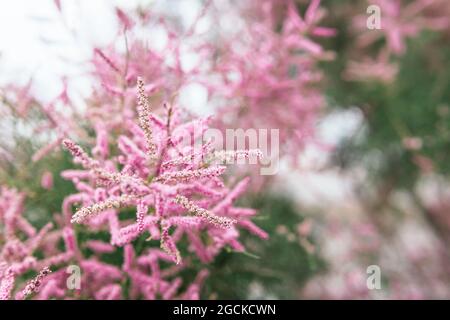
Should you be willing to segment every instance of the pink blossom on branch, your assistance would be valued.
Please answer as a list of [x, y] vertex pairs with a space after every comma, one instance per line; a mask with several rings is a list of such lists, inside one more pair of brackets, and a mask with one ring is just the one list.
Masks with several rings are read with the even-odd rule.
[[[58, 241], [67, 237], [61, 230], [51, 231], [53, 227], [52, 223], [48, 223], [38, 231], [32, 226], [24, 216], [24, 204], [25, 198], [24, 194], [5, 187], [1, 187], [0, 192], [0, 231], [0, 299], [7, 299], [14, 298], [22, 299], [34, 292], [37, 292], [39, 287], [46, 283], [45, 277], [48, 273], [48, 266], [60, 265], [69, 262], [76, 254], [73, 246], [66, 242], [65, 251], [60, 251], [57, 247]], [[32, 270], [41, 271], [37, 278], [29, 283], [30, 284], [21, 290], [20, 286], [15, 286], [16, 279], [22, 279], [24, 273]], [[37, 258], [36, 251], [40, 251], [44, 256], [43, 258]], [[20, 291], [14, 294], [17, 288]]]
[[[183, 260], [184, 253], [178, 249], [178, 244], [187, 236], [195, 252], [203, 262], [211, 261], [226, 245], [237, 251], [245, 250], [239, 240], [239, 227], [251, 229], [252, 233], [265, 239], [268, 235], [249, 220], [256, 212], [234, 207], [233, 202], [245, 189], [248, 184], [247, 179], [232, 189], [228, 189], [221, 177], [227, 167], [210, 164], [207, 160], [217, 158], [260, 156], [260, 150], [241, 150], [232, 154], [215, 154], [208, 148], [182, 144], [195, 132], [203, 132], [208, 120], [197, 120], [185, 122], [177, 105], [166, 107], [166, 115], [157, 124], [151, 120], [156, 118], [150, 111], [148, 99], [142, 89], [144, 85], [142, 80], [138, 78], [138, 98], [134, 118], [139, 125], [123, 129], [117, 139], [118, 143], [117, 154], [110, 154], [110, 160], [97, 153], [91, 156], [70, 139], [64, 139], [63, 144], [73, 155], [75, 163], [80, 163], [84, 170], [63, 172], [62, 176], [73, 181], [79, 192], [71, 197], [79, 209], [71, 216], [71, 223], [82, 223], [91, 234], [100, 229], [109, 229], [111, 245], [125, 247], [123, 269], [132, 280], [132, 296], [139, 291], [148, 299], [156, 297], [158, 285], [164, 297], [174, 297], [180, 284], [178, 279], [171, 283], [161, 277], [162, 271], [158, 265], [158, 260], [170, 261], [180, 268], [188, 268], [190, 259]], [[138, 238], [159, 242], [160, 249], [152, 247], [140, 256], [136, 256], [132, 244]], [[107, 287], [102, 288], [96, 297], [112, 298], [121, 296], [119, 288], [115, 285], [124, 275], [118, 276], [106, 282], [115, 292], [109, 296], [105, 296]], [[89, 246], [97, 255], [114, 249], [103, 244], [90, 242]], [[135, 220], [122, 220], [123, 208], [132, 208], [136, 211]], [[185, 295], [191, 298], [198, 297], [199, 286], [189, 287]], [[80, 263], [89, 266], [97, 265], [99, 270], [109, 266], [81, 258]], [[151, 277], [143, 270], [140, 264], [148, 265], [152, 271]], [[206, 243], [199, 239], [205, 235], [211, 240]], [[147, 232], [151, 237], [142, 235]]]
[[[375, 28], [368, 28], [368, 22], [371, 17], [366, 14], [358, 14], [352, 19], [353, 29], [356, 37], [352, 51], [353, 57], [343, 74], [345, 80], [366, 82], [375, 80], [388, 84], [395, 80], [398, 70], [396, 59], [406, 54], [408, 40], [416, 38], [424, 31], [445, 32], [449, 30], [450, 24], [448, 0], [416, 0], [412, 1], [394, 0], [374, 0], [364, 2], [362, 8], [370, 8], [374, 6], [378, 9], [376, 18], [379, 25]], [[371, 57], [371, 52], [376, 52], [375, 57]]]
[[19, 294], [18, 295], [19, 298], [23, 298], [24, 299], [28, 296], [34, 293], [39, 291], [42, 281], [47, 275], [51, 273], [51, 271], [48, 267], [44, 267], [35, 278], [28, 283], [27, 284], [24, 290]]
[[223, 129], [228, 128], [279, 129], [281, 153], [295, 160], [307, 143], [316, 143], [315, 131], [316, 123], [326, 99], [320, 89], [323, 76], [317, 64], [321, 61], [333, 59], [333, 53], [327, 51], [318, 43], [317, 39], [335, 36], [335, 30], [318, 25], [326, 13], [318, 0], [310, 1], [303, 16], [300, 13], [295, 1], [264, 0], [255, 2], [243, 2], [237, 5], [235, 14], [242, 24], [242, 28], [230, 35], [223, 34], [217, 47], [210, 52], [212, 63], [210, 74], [200, 80], [208, 89], [213, 101], [217, 102], [221, 116], [217, 121]]
[[[171, 157], [179, 158], [178, 146], [176, 140], [172, 138], [172, 132], [184, 133], [177, 128], [183, 128], [182, 124], [172, 127], [180, 121], [178, 112], [169, 109], [165, 128], [151, 127], [149, 106], [143, 90], [143, 81], [138, 78], [138, 101], [137, 112], [141, 131], [131, 131], [128, 136], [120, 136], [119, 140], [126, 140], [135, 145], [132, 149], [127, 149], [127, 154], [117, 156], [115, 161], [119, 160], [123, 171], [110, 171], [117, 165], [110, 165], [108, 170], [101, 162], [90, 157], [78, 146], [69, 140], [64, 140], [64, 145], [72, 154], [75, 160], [92, 173], [88, 176], [95, 182], [102, 182], [100, 187], [82, 192], [83, 206], [72, 217], [71, 222], [87, 224], [95, 223], [96, 219], [109, 220], [109, 226], [111, 234], [111, 243], [122, 245], [131, 241], [150, 228], [159, 225], [170, 217], [175, 217], [183, 214], [181, 207], [189, 213], [199, 217], [204, 221], [198, 228], [233, 228], [233, 222], [241, 217], [237, 216], [232, 218], [217, 215], [208, 211], [208, 207], [214, 210], [216, 204], [221, 206], [220, 214], [226, 214], [228, 208], [232, 206], [232, 202], [228, 202], [224, 208], [220, 198], [226, 199], [228, 190], [217, 180], [227, 168], [223, 166], [214, 166], [206, 167], [207, 163], [199, 162], [194, 164], [192, 169], [180, 169], [173, 162], [170, 167], [161, 164], [171, 162]], [[136, 223], [124, 227], [118, 227], [117, 222], [118, 209], [123, 206], [133, 206], [137, 208]], [[166, 228], [161, 243], [162, 248], [177, 261], [176, 249], [169, 249], [168, 243], [174, 243]], [[206, 193], [209, 196], [208, 188], [218, 196], [212, 198], [197, 199]], [[148, 156], [147, 151], [151, 151], [152, 162], [135, 160]], [[187, 228], [186, 224], [177, 225], [177, 220], [173, 220], [180, 231]], [[155, 216], [148, 216], [149, 211], [142, 208], [154, 208]], [[96, 191], [101, 191], [105, 195], [100, 198], [95, 197]], [[202, 158], [206, 158], [208, 150], [202, 148]], [[196, 152], [195, 147], [191, 146], [191, 152]], [[188, 200], [195, 195], [196, 201]], [[199, 182], [206, 190], [199, 188]], [[190, 134], [188, 129], [185, 134]], [[105, 178], [109, 183], [104, 183]], [[106, 219], [106, 215], [111, 216]]]

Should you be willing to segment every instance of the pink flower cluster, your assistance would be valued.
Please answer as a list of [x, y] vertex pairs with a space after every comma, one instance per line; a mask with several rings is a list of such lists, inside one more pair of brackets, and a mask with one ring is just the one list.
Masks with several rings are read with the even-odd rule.
[[[170, 101], [185, 88], [191, 84], [200, 84], [207, 89], [210, 106], [218, 109], [214, 125], [223, 129], [228, 128], [279, 129], [281, 153], [295, 159], [307, 143], [316, 142], [315, 127], [319, 115], [325, 103], [325, 98], [320, 88], [323, 77], [317, 65], [321, 61], [332, 59], [334, 54], [325, 50], [315, 39], [333, 37], [336, 30], [318, 25], [327, 13], [320, 5], [320, 0], [312, 0], [302, 17], [295, 1], [264, 0], [239, 3], [232, 11], [242, 24], [237, 33], [222, 32], [220, 28], [212, 32], [196, 32], [196, 27], [201, 19], [215, 20], [221, 18], [219, 2], [208, 1], [192, 25], [184, 29], [170, 18], [142, 10], [126, 12], [116, 10], [121, 27], [115, 44], [101, 48], [95, 48], [92, 60], [94, 83], [92, 93], [86, 100], [88, 107], [84, 113], [73, 108], [68, 90], [68, 80], [64, 79], [61, 93], [50, 103], [42, 104], [33, 99], [28, 90], [30, 85], [23, 89], [16, 89], [17, 100], [24, 115], [33, 106], [37, 106], [39, 110], [48, 120], [36, 128], [37, 133], [52, 129], [52, 142], [38, 150], [32, 158], [37, 161], [60, 145], [64, 137], [71, 136], [82, 141], [89, 141], [90, 137], [85, 128], [94, 128], [98, 141], [108, 141], [105, 131], [119, 132], [125, 121], [134, 121], [134, 85], [139, 74], [149, 82], [143, 89], [156, 107], [155, 114], [161, 114], [162, 101]], [[152, 28], [163, 31], [167, 39], [161, 48], [155, 49], [149, 41], [137, 36], [139, 29]], [[195, 54], [195, 62], [188, 66], [183, 59]], [[124, 48], [118, 49], [120, 42]], [[94, 153], [102, 151], [97, 148]]]
[[[72, 155], [76, 164], [80, 164], [82, 168], [62, 171], [61, 176], [73, 182], [78, 192], [65, 198], [62, 208], [62, 216], [54, 216], [60, 229], [50, 234], [51, 223], [38, 232], [22, 215], [24, 195], [13, 190], [2, 188], [0, 214], [4, 234], [0, 240], [1, 247], [0, 294], [3, 299], [12, 298], [12, 293], [16, 290], [15, 279], [28, 270], [41, 270], [37, 277], [14, 296], [19, 299], [35, 294], [38, 299], [67, 298], [124, 299], [124, 282], [131, 281], [127, 297], [153, 299], [160, 297], [167, 299], [175, 298], [198, 299], [202, 283], [209, 273], [205, 270], [201, 271], [184, 293], [178, 292], [183, 280], [176, 273], [190, 266], [193, 254], [203, 263], [209, 263], [225, 247], [241, 252], [246, 250], [239, 240], [240, 229], [245, 229], [262, 238], [267, 238], [267, 234], [256, 226], [250, 219], [256, 214], [255, 210], [233, 206], [234, 201], [246, 190], [249, 179], [244, 179], [228, 189], [222, 177], [227, 167], [209, 163], [213, 152], [207, 144], [198, 148], [196, 142], [207, 128], [208, 119], [185, 121], [182, 112], [175, 106], [165, 105], [165, 115], [160, 117], [152, 113], [142, 78], [137, 78], [137, 104], [133, 118], [138, 121], [125, 120], [123, 128], [117, 139], [117, 145], [110, 145], [108, 137], [115, 124], [101, 122], [102, 130], [90, 157], [80, 146], [69, 139], [63, 139], [63, 145]], [[81, 272], [78, 288], [69, 288], [66, 266], [77, 265]], [[109, 243], [93, 239], [79, 244], [75, 236], [79, 232], [92, 236], [106, 230], [110, 236]], [[116, 252], [123, 246], [123, 263], [121, 267], [103, 262], [102, 255]], [[255, 150], [241, 150], [227, 154], [227, 158], [261, 154]], [[136, 241], [142, 241], [147, 249], [137, 253], [135, 249]], [[62, 237], [66, 251], [59, 252], [56, 245]], [[135, 210], [135, 218], [124, 217], [125, 212]], [[38, 251], [45, 257], [39, 261], [34, 255]], [[50, 188], [49, 177], [45, 177], [43, 185]], [[187, 241], [186, 249], [180, 251], [179, 244]], [[86, 258], [84, 248], [92, 251], [93, 255]], [[24, 242], [18, 233], [25, 233], [29, 238]], [[160, 262], [175, 264], [162, 269]], [[78, 208], [74, 213], [73, 206]]]
[[[379, 28], [369, 29], [367, 25], [369, 14], [357, 15], [353, 20], [353, 26], [356, 31], [356, 39], [353, 53], [363, 52], [363, 59], [351, 57], [356, 61], [350, 61], [343, 76], [348, 80], [359, 81], [368, 81], [377, 80], [387, 83], [391, 82], [395, 79], [398, 69], [395, 58], [404, 55], [407, 50], [407, 40], [419, 36], [422, 31], [427, 30], [442, 32], [448, 30], [450, 26], [450, 7], [447, 0], [417, 0], [413, 1], [391, 0], [375, 0], [365, 2], [366, 9], [370, 6], [379, 8], [379, 12], [369, 12], [378, 15]], [[377, 52], [376, 56], [370, 57], [369, 50]], [[382, 44], [381, 49], [378, 45], [381, 39]]]
[[211, 72], [214, 81], [206, 80], [204, 82], [213, 98], [219, 102], [222, 127], [276, 129], [280, 130], [280, 143], [282, 153], [296, 158], [305, 144], [315, 141], [314, 133], [317, 119], [324, 104], [324, 97], [319, 85], [323, 75], [316, 65], [321, 61], [333, 59], [333, 53], [325, 50], [314, 39], [333, 37], [336, 30], [318, 25], [326, 13], [320, 6], [320, 0], [311, 1], [302, 18], [295, 1], [262, 0], [238, 5], [238, 14], [243, 16], [241, 29], [230, 36], [225, 34], [216, 49], [211, 52], [216, 58], [213, 63]]
[[[149, 94], [155, 107], [159, 109], [163, 101], [169, 100], [179, 93], [180, 89], [191, 82], [194, 77], [200, 72], [200, 65], [189, 69], [182, 66], [182, 55], [195, 50], [198, 54], [205, 50], [197, 46], [189, 47], [185, 44], [191, 39], [187, 34], [181, 35], [181, 31], [176, 29], [167, 17], [155, 14], [149, 10], [126, 13], [118, 9], [117, 15], [123, 27], [118, 34], [115, 42], [103, 48], [95, 48], [91, 62], [94, 68], [91, 76], [95, 79], [92, 95], [88, 98], [90, 106], [87, 110], [87, 117], [92, 122], [101, 121], [120, 129], [124, 118], [128, 119], [133, 118], [135, 109], [134, 86], [139, 75], [144, 77], [148, 83], [142, 90]], [[154, 41], [135, 36], [138, 28], [145, 29], [160, 30], [167, 38], [161, 48], [155, 48], [150, 44]], [[125, 48], [121, 51], [117, 47], [118, 42], [124, 44]], [[101, 127], [96, 129], [101, 132]]]
[[[306, 144], [315, 141], [315, 125], [325, 100], [319, 85], [324, 78], [317, 65], [320, 61], [333, 59], [333, 53], [325, 50], [314, 38], [325, 38], [334, 36], [336, 30], [318, 25], [327, 13], [320, 6], [320, 0], [311, 1], [302, 18], [294, 1], [262, 0], [264, 1], [239, 3], [232, 11], [235, 15], [245, 17], [240, 21], [244, 25], [235, 33], [221, 32], [219, 27], [213, 32], [195, 33], [197, 25], [202, 18], [214, 21], [222, 16], [216, 14], [223, 3], [208, 1], [193, 24], [185, 30], [165, 17], [124, 12], [118, 13], [126, 32], [119, 35], [118, 41], [126, 41], [125, 51], [112, 47], [95, 49], [93, 75], [98, 84], [89, 100], [88, 117], [94, 121], [99, 120], [120, 129], [124, 119], [133, 119], [133, 86], [139, 74], [150, 83], [144, 89], [158, 110], [163, 101], [172, 99], [170, 95], [176, 94], [191, 84], [199, 84], [207, 88], [210, 105], [217, 109], [220, 116], [214, 117], [214, 125], [223, 129], [228, 128], [279, 129], [281, 152], [295, 159]], [[167, 42], [162, 49], [155, 49], [144, 40], [134, 36], [133, 32], [137, 28], [149, 28], [149, 25], [162, 29], [167, 36]], [[196, 62], [188, 66], [182, 59], [194, 54]], [[97, 136], [103, 131], [102, 124], [96, 124]]]
[[[226, 188], [220, 177], [226, 171], [224, 166], [207, 164], [203, 161], [211, 150], [203, 148], [195, 149], [194, 140], [190, 146], [181, 144], [187, 139], [199, 139], [206, 128], [204, 121], [193, 120], [193, 122], [182, 123], [180, 112], [171, 106], [167, 106], [165, 120], [151, 115], [148, 99], [143, 90], [143, 81], [138, 78], [138, 109], [139, 126], [131, 122], [127, 123], [124, 134], [119, 135], [117, 147], [120, 153], [109, 160], [110, 151], [107, 144], [100, 144], [95, 147], [104, 149], [98, 152], [97, 159], [92, 158], [79, 146], [70, 140], [64, 140], [63, 144], [72, 154], [76, 162], [81, 164], [84, 170], [63, 172], [62, 176], [73, 181], [79, 192], [65, 200], [64, 211], [66, 219], [76, 223], [82, 223], [94, 228], [107, 225], [111, 234], [111, 244], [121, 246], [131, 242], [147, 230], [152, 239], [159, 239], [161, 246], [174, 262], [180, 263], [180, 255], [175, 243], [186, 233], [192, 241], [192, 249], [205, 262], [210, 261], [221, 248], [227, 245], [240, 252], [244, 249], [237, 239], [238, 233], [237, 225], [255, 230], [255, 225], [248, 223], [249, 219], [255, 212], [232, 206], [234, 200], [244, 191], [249, 180], [244, 180], [231, 189]], [[120, 220], [119, 207], [136, 207], [136, 219], [134, 223], [125, 223]], [[209, 246], [202, 245], [198, 234], [204, 231], [210, 234], [211, 240]], [[80, 203], [84, 206], [71, 215], [70, 204]], [[197, 125], [203, 125], [202, 129], [196, 130]], [[190, 159], [185, 161], [177, 161], [181, 159]], [[168, 231], [174, 229], [173, 235]]]
[[[75, 256], [74, 245], [73, 230], [68, 228], [52, 231], [53, 223], [48, 223], [38, 231], [28, 221], [24, 216], [24, 205], [25, 195], [15, 190], [2, 187], [0, 194], [0, 225], [2, 226], [0, 234], [0, 299], [4, 300], [12, 298], [23, 299], [39, 290], [44, 278], [50, 271], [47, 267], [69, 262]], [[25, 273], [32, 270], [37, 271], [41, 270], [38, 276], [13, 296], [15, 289], [23, 286], [25, 284], [15, 281]], [[64, 241], [65, 251], [60, 251], [58, 244], [61, 239]], [[43, 253], [44, 258], [38, 260], [37, 253]]]

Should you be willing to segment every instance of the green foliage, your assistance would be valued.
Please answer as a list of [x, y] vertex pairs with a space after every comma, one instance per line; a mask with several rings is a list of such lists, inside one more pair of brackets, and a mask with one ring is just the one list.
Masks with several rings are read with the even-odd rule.
[[[329, 107], [337, 109], [358, 108], [364, 116], [363, 126], [357, 135], [350, 137], [341, 144], [335, 156], [335, 162], [345, 168], [362, 164], [367, 168], [372, 180], [379, 184], [385, 183], [388, 179], [394, 189], [399, 188], [412, 191], [421, 172], [416, 160], [417, 154], [431, 160], [436, 173], [447, 175], [450, 170], [450, 160], [447, 150], [450, 145], [449, 103], [450, 99], [450, 48], [439, 44], [446, 39], [432, 33], [423, 33], [418, 37], [408, 41], [408, 49], [405, 55], [396, 59], [399, 67], [399, 72], [394, 82], [389, 84], [382, 84], [378, 82], [355, 82], [342, 80], [342, 74], [350, 58], [351, 50], [349, 46], [351, 38], [348, 28], [342, 20], [333, 23], [340, 28], [339, 36], [331, 40], [330, 46], [338, 48], [336, 61], [324, 63], [323, 67], [330, 82], [327, 86], [327, 94], [329, 98]], [[403, 142], [408, 137], [421, 138], [422, 148], [416, 151], [405, 148]]]

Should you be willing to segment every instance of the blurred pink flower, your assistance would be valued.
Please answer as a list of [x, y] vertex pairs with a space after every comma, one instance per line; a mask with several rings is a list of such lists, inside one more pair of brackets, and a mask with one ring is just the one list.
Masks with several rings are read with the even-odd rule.
[[51, 190], [53, 187], [53, 174], [49, 171], [45, 171], [42, 175], [41, 180], [41, 184], [42, 188], [49, 190]]

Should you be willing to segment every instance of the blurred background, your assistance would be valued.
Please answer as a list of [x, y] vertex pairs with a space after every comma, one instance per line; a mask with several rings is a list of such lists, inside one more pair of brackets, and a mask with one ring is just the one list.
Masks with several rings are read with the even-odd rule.
[[[115, 62], [128, 55], [133, 63], [148, 63], [137, 53], [143, 42], [147, 50], [164, 55], [172, 39], [178, 39], [182, 74], [189, 74], [189, 81], [176, 87], [178, 103], [196, 115], [216, 115], [224, 109], [235, 110], [241, 105], [249, 106], [262, 127], [279, 128], [285, 149], [280, 151], [280, 171], [274, 176], [258, 183], [242, 203], [257, 208], [260, 213], [257, 224], [271, 235], [269, 240], [261, 241], [243, 233], [243, 242], [249, 250], [247, 254], [224, 252], [209, 266], [210, 276], [202, 292], [204, 299], [401, 299], [450, 298], [450, 218], [449, 214], [450, 132], [450, 5], [446, 0], [384, 1], [322, 1], [317, 9], [318, 1], [234, 1], [230, 0], [104, 1], [31, 1], [0, 1], [0, 183], [26, 191], [30, 220], [37, 226], [44, 225], [53, 213], [60, 211], [64, 197], [73, 192], [71, 184], [58, 176], [60, 171], [73, 166], [61, 150], [54, 150], [36, 161], [36, 152], [59, 136], [55, 130], [45, 129], [36, 134], [45, 117], [45, 105], [56, 105], [63, 115], [82, 115], [91, 109], [99, 86], [98, 50]], [[227, 94], [240, 98], [224, 103], [230, 97], [216, 89], [214, 74], [224, 72], [220, 66], [239, 66], [232, 53], [250, 53], [244, 57], [256, 66], [240, 69], [240, 88]], [[369, 290], [367, 268], [372, 265], [380, 266], [381, 289]], [[255, 69], [267, 66], [272, 77], [270, 85], [252, 81]], [[366, 21], [377, 18], [367, 10], [371, 4], [380, 9], [381, 29], [369, 29]], [[277, 87], [265, 96], [252, 100], [252, 87], [263, 89], [263, 85]], [[41, 177], [49, 172], [53, 175], [55, 194], [42, 186]], [[289, 116], [267, 120], [268, 115], [286, 112]], [[252, 127], [254, 123], [241, 124], [232, 119], [233, 126]], [[205, 58], [202, 54], [203, 45], [213, 53]], [[150, 68], [145, 77], [153, 77]], [[135, 22], [128, 26], [127, 17]]]

